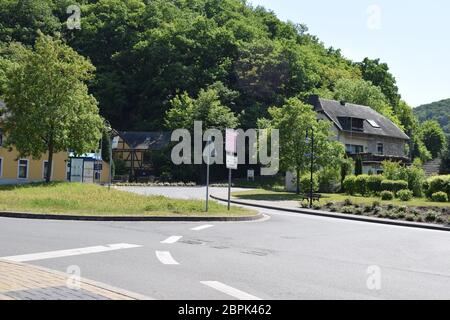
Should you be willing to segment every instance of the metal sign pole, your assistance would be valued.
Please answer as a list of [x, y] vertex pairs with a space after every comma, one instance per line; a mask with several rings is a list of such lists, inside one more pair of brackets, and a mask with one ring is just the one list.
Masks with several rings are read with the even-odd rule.
[[207, 169], [206, 186], [206, 212], [208, 212], [209, 193], [209, 174], [210, 156], [210, 146], [211, 140], [208, 140], [207, 151]]
[[112, 157], [113, 137], [110, 137], [111, 141], [109, 153], [109, 184], [108, 188], [109, 190], [111, 189], [112, 179], [112, 166], [113, 162]]
[[231, 194], [231, 183], [232, 169], [229, 169], [228, 190], [228, 211], [230, 210]]

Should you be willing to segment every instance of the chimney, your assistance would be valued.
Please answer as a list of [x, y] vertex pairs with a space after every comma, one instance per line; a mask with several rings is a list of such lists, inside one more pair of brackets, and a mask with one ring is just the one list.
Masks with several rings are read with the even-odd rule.
[[311, 95], [310, 95], [308, 99], [308, 104], [312, 105], [314, 108], [314, 110], [318, 110], [322, 109], [319, 96], [315, 94]]
[[340, 103], [343, 107], [344, 106], [346, 105], [346, 101], [342, 100], [341, 99]]

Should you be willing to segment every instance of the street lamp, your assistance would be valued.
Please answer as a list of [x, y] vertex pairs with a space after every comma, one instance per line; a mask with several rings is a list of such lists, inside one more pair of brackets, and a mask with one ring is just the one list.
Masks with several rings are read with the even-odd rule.
[[310, 131], [311, 150], [310, 157], [310, 182], [309, 207], [312, 208], [313, 206], [313, 177], [314, 157], [314, 130], [312, 126], [307, 129], [307, 140], [308, 138], [308, 132]]

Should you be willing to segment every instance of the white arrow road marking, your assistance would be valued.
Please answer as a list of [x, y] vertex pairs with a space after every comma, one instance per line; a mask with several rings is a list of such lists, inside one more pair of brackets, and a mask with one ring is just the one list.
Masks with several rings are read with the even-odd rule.
[[201, 283], [205, 285], [215, 289], [221, 292], [234, 297], [240, 300], [262, 300], [262, 299], [242, 291], [224, 284], [220, 282], [216, 281], [201, 281]]
[[171, 256], [170, 252], [166, 251], [155, 251], [157, 257], [160, 261], [161, 263], [169, 265], [178, 265], [179, 263]]
[[172, 244], [176, 242], [182, 238], [182, 236], [170, 236], [170, 237], [160, 242], [160, 243], [167, 244]]
[[197, 231], [203, 230], [214, 226], [212, 225], [202, 225], [197, 227], [191, 228], [192, 229], [190, 230]]
[[117, 244], [111, 244], [103, 246], [96, 246], [81, 248], [45, 252], [30, 254], [12, 256], [4, 257], [0, 258], [5, 260], [17, 262], [25, 262], [29, 261], [49, 259], [56, 258], [79, 255], [97, 253], [117, 250], [134, 248], [141, 247], [141, 245], [123, 243]]

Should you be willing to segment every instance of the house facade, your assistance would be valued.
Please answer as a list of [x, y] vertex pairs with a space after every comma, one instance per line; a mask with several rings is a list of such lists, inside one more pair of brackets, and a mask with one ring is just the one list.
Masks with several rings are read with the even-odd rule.
[[171, 134], [168, 132], [141, 132], [121, 131], [117, 131], [116, 134], [117, 143], [113, 146], [113, 157], [114, 161], [122, 161], [124, 162], [128, 172], [128, 176], [132, 179], [149, 176], [152, 172], [152, 165], [150, 159], [151, 153], [155, 151], [161, 150], [167, 146], [170, 142], [170, 138]]
[[382, 161], [389, 160], [407, 164], [411, 162], [406, 150], [410, 139], [399, 127], [386, 117], [367, 106], [356, 105], [338, 101], [322, 99], [317, 96], [311, 96], [309, 101], [317, 113], [318, 119], [327, 120], [333, 123], [332, 129], [336, 140], [342, 143], [345, 147], [347, 153], [351, 158], [361, 157], [363, 164], [363, 173], [382, 174]]
[[[15, 147], [5, 147], [4, 144], [6, 137], [1, 127], [2, 117], [0, 117], [0, 185], [11, 184], [20, 184], [44, 181], [48, 171], [48, 153], [43, 154], [38, 160], [31, 157], [22, 157]], [[107, 183], [109, 180], [109, 164], [103, 161], [99, 157], [94, 154], [88, 154], [78, 157], [68, 152], [58, 152], [53, 155], [53, 160], [51, 176], [51, 181], [68, 181], [90, 183]], [[0, 109], [5, 110], [6, 108], [4, 103], [0, 100]]]

